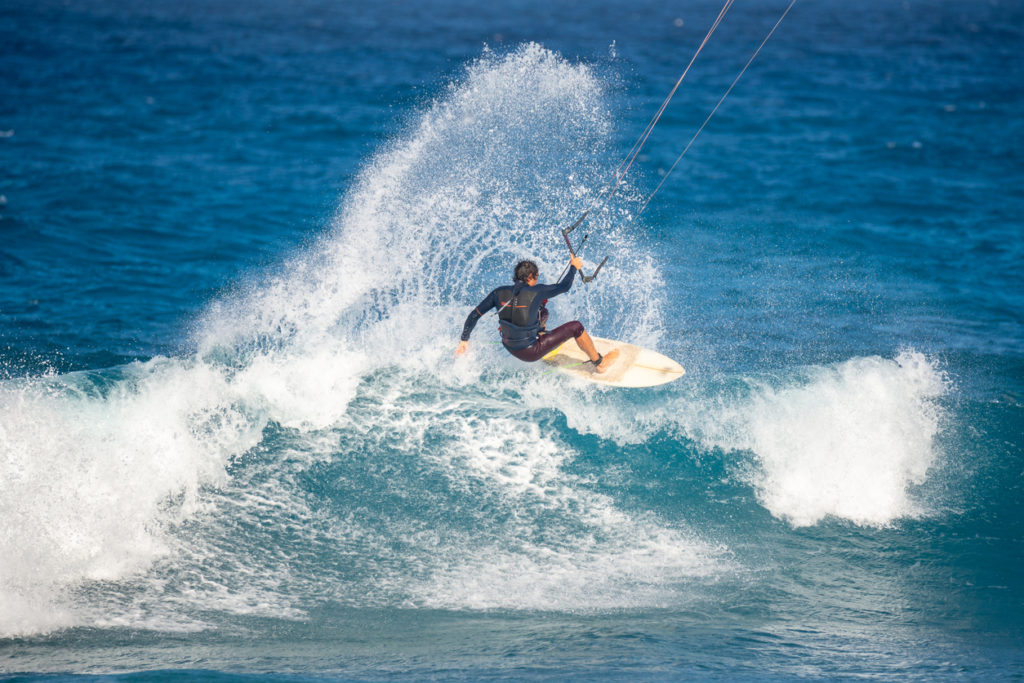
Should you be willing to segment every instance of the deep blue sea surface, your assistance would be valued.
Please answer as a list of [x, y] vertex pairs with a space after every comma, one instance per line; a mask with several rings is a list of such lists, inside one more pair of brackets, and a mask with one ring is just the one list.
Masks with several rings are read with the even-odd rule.
[[722, 7], [713, 0], [330, 2], [326, 0], [4, 0], [0, 23], [0, 677], [249, 680], [1021, 680], [1024, 667], [1024, 3], [1017, 0], [799, 0], [648, 206], [639, 210], [789, 2], [739, 0], [701, 52], [615, 196], [587, 221], [586, 268], [611, 255], [598, 279], [550, 302], [553, 320], [581, 319], [592, 333], [654, 347], [687, 367], [684, 379], [655, 389], [606, 389], [514, 361], [498, 346], [493, 316], [478, 325], [467, 357], [452, 358], [466, 313], [524, 257], [539, 262], [542, 281], [555, 279], [568, 258], [558, 230], [591, 206], [681, 73]]

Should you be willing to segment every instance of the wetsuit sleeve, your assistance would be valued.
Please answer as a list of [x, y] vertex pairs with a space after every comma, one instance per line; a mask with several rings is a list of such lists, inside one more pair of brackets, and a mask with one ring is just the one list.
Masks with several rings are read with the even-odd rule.
[[540, 296], [550, 298], [569, 291], [573, 282], [577, 270], [574, 266], [570, 265], [568, 272], [557, 284], [549, 285], [540, 285], [537, 289]]
[[461, 338], [462, 341], [468, 341], [472, 332], [481, 316], [486, 313], [497, 305], [498, 295], [498, 289], [495, 289], [475, 308], [469, 313], [465, 322]]

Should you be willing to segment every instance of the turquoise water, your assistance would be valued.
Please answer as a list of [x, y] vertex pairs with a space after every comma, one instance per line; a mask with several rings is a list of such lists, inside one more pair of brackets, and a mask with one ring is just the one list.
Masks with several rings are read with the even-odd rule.
[[652, 390], [603, 390], [509, 359], [485, 318], [465, 359], [451, 358], [466, 313], [522, 258], [533, 258], [552, 281], [567, 260], [558, 230], [591, 204], [690, 58], [721, 6], [606, 2], [579, 7], [522, 1], [508, 5], [276, 3], [15, 2], [0, 8], [0, 480], [0, 675], [9, 678], [344, 680], [1017, 679], [1024, 674], [1024, 596], [1021, 498], [1024, 355], [1021, 44], [1024, 8], [1019, 2], [798, 3], [645, 211], [638, 210], [788, 3], [736, 3], [699, 57], [614, 200], [588, 223], [587, 268], [612, 255], [599, 279], [551, 302], [554, 320], [580, 319], [593, 333], [656, 347], [688, 368], [685, 379]]

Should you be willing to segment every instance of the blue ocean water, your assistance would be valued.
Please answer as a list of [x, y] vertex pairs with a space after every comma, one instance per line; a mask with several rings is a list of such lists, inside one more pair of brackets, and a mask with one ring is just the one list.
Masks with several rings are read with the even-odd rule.
[[0, 672], [7, 679], [434, 680], [1020, 679], [1024, 674], [1024, 438], [1024, 194], [1023, 3], [1001, 0], [799, 1], [643, 214], [637, 212], [788, 3], [736, 2], [695, 63], [613, 201], [588, 223], [587, 268], [612, 255], [598, 279], [550, 302], [554, 319], [580, 319], [597, 335], [641, 342], [681, 361], [686, 378], [652, 390], [602, 390], [507, 358], [487, 318], [478, 326], [467, 358], [451, 358], [466, 313], [521, 258], [535, 258], [550, 281], [567, 261], [558, 230], [593, 203], [704, 37], [722, 5], [713, 2], [475, 3], [456, 0], [410, 3], [8, 0], [0, 8]]

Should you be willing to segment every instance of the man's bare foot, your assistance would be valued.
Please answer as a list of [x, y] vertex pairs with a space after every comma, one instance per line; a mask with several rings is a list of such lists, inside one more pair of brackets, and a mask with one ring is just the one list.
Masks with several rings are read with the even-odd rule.
[[614, 364], [620, 353], [618, 349], [613, 349], [603, 356], [602, 362], [595, 368], [598, 373], [604, 373]]

